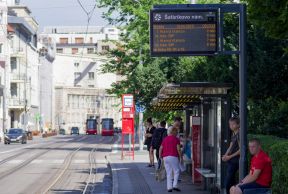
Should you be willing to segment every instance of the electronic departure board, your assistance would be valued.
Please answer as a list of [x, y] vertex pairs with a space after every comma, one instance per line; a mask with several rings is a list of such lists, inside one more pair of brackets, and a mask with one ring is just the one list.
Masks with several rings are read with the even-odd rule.
[[164, 10], [151, 10], [150, 15], [150, 47], [152, 56], [179, 56], [183, 55], [189, 56], [196, 55], [214, 55], [217, 51], [218, 46], [217, 27], [217, 10]]

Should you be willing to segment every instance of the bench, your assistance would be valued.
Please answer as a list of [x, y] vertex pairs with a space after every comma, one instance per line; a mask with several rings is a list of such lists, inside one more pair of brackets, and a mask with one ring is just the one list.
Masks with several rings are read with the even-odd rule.
[[[211, 170], [210, 169], [200, 168], [196, 168], [195, 170], [204, 177], [204, 182], [205, 180], [204, 186], [204, 190], [207, 190], [208, 184], [211, 185], [210, 187], [209, 189], [212, 194], [214, 190], [214, 189], [216, 186], [215, 182], [216, 176], [216, 174], [211, 172]], [[212, 184], [210, 182], [210, 181], [208, 183], [208, 180], [211, 180]]]
[[269, 188], [265, 189], [267, 188], [261, 189], [263, 188], [259, 189], [245, 189], [243, 194], [272, 194], [272, 190]]

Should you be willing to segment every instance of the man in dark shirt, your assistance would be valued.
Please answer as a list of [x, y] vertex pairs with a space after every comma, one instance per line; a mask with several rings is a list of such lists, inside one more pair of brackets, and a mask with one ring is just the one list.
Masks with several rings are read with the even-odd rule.
[[158, 162], [159, 160], [159, 151], [162, 141], [167, 135], [166, 123], [165, 121], [161, 121], [160, 123], [160, 127], [155, 130], [154, 131], [152, 138], [152, 142], [151, 143], [152, 149], [155, 149], [156, 151], [156, 157]]
[[230, 145], [225, 154], [222, 158], [222, 161], [227, 162], [227, 171], [225, 179], [225, 182], [226, 194], [229, 194], [229, 191], [232, 186], [236, 183], [235, 178], [237, 172], [239, 168], [240, 149], [239, 144], [239, 136], [240, 122], [239, 118], [235, 118], [233, 117], [229, 119], [229, 126], [233, 133]]

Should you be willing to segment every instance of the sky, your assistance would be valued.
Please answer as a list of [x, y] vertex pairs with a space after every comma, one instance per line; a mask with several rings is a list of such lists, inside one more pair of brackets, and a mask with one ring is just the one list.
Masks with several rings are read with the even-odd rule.
[[[33, 16], [36, 20], [40, 26], [40, 31], [42, 31], [44, 26], [86, 26], [87, 22], [87, 16], [80, 6], [77, 2], [77, 0], [20, 0], [20, 3], [27, 6], [31, 11]], [[102, 25], [106, 25], [109, 23], [100, 17], [105, 10], [97, 8], [96, 9], [90, 22], [90, 26], [95, 25], [97, 26]], [[94, 7], [95, 0], [80, 0], [87, 11], [89, 11]]]

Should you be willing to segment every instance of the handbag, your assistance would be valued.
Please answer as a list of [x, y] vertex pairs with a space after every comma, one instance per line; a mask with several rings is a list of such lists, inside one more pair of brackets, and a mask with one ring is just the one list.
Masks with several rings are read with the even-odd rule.
[[183, 162], [179, 162], [179, 168], [181, 172], [184, 172], [186, 169], [184, 162], [182, 161]]
[[144, 145], [148, 145], [147, 137], [146, 139], [145, 137], [144, 144]]
[[156, 169], [156, 171], [155, 175], [156, 181], [162, 182], [161, 181], [165, 180], [166, 176], [166, 172], [164, 164], [164, 162], [162, 159], [161, 164], [161, 165], [159, 169]]

